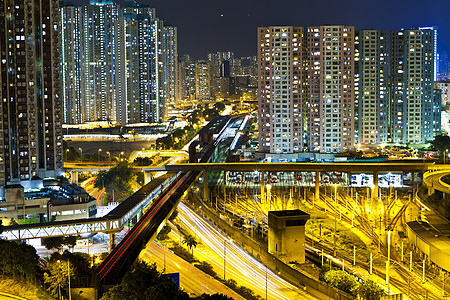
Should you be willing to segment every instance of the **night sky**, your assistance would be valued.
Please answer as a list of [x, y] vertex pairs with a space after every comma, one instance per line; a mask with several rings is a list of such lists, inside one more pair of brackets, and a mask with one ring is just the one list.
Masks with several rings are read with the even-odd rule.
[[[450, 0], [316, 0], [299, 0], [293, 1], [271, 0], [230, 0], [226, 1], [208, 0], [141, 0], [137, 2], [148, 4], [156, 9], [156, 16], [167, 23], [178, 27], [178, 43], [179, 55], [188, 53], [197, 59], [206, 57], [207, 53], [219, 51], [234, 51], [237, 56], [245, 56], [256, 55], [256, 30], [258, 26], [285, 25], [303, 26], [333, 24], [342, 25], [352, 25], [359, 29], [369, 29], [396, 30], [413, 26], [438, 26], [438, 53], [446, 52], [450, 57]], [[88, 0], [71, 0], [76, 3], [87, 4]], [[117, 1], [118, 5], [123, 5], [124, 1]]]

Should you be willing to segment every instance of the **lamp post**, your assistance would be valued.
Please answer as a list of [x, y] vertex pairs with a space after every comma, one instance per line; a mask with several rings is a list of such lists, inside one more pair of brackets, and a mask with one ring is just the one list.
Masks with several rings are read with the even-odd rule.
[[108, 162], [110, 162], [111, 157], [110, 156], [110, 152], [108, 151], [106, 152], [108, 156]]
[[271, 195], [271, 186], [272, 188], [271, 184], [267, 184], [266, 186], [267, 190], [267, 197], [268, 207], [268, 211], [270, 211], [270, 207]]
[[98, 162], [100, 162], [100, 153], [102, 150], [103, 149], [98, 149]]
[[82, 148], [79, 148], [80, 152], [80, 160], [82, 163]]
[[224, 281], [226, 281], [226, 240], [224, 240]]
[[446, 163], [446, 157], [448, 153], [448, 149], [446, 149], [444, 155], [444, 166]]
[[68, 157], [69, 149], [66, 149], [66, 161], [68, 161]]

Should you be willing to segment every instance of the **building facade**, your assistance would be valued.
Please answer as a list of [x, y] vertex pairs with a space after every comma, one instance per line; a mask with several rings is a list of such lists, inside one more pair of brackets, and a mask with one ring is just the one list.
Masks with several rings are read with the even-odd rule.
[[0, 115], [2, 116], [0, 126], [0, 185], [28, 181], [37, 177], [56, 177], [62, 173], [63, 166], [62, 145], [62, 97], [61, 86], [59, 1], [53, 0], [34, 1], [30, 0], [20, 1], [6, 0], [0, 2], [0, 60], [1, 66], [0, 87]]
[[210, 85], [211, 83], [210, 64], [208, 61], [200, 60], [195, 63], [195, 96], [197, 100], [210, 100]]
[[258, 28], [258, 111], [259, 133], [259, 148], [261, 152], [280, 153], [295, 153], [303, 150], [303, 100], [305, 79], [303, 64], [305, 55], [303, 42], [304, 32], [303, 27], [280, 26]]
[[81, 124], [84, 120], [84, 111], [83, 104], [84, 100], [82, 75], [81, 58], [82, 53], [81, 48], [80, 26], [81, 24], [81, 12], [80, 8], [71, 4], [65, 4], [61, 1], [60, 13], [61, 35], [61, 65], [62, 87], [63, 113], [63, 124]]
[[434, 29], [407, 29], [391, 32], [391, 73], [392, 97], [391, 110], [392, 142], [406, 144], [423, 144], [427, 141], [433, 139], [433, 114], [435, 63], [435, 37], [436, 33]]
[[355, 100], [354, 93], [354, 38], [355, 34], [353, 26], [320, 26], [316, 27], [308, 27], [307, 32], [308, 62], [308, 84], [309, 88], [308, 97], [308, 145], [310, 150], [329, 153], [343, 152], [354, 148], [354, 123], [355, 111], [354, 104]]
[[389, 32], [377, 30], [360, 30], [355, 37], [355, 70], [356, 74], [355, 79], [355, 111], [356, 115], [355, 120], [355, 143], [368, 146], [377, 145], [388, 142], [389, 116], [389, 89], [388, 85], [389, 65]]

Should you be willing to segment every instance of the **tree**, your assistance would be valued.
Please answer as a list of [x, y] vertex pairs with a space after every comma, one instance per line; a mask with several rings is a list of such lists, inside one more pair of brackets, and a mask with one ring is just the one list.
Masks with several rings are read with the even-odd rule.
[[4, 229], [4, 227], [2, 223], [2, 220], [0, 220], [0, 234], [2, 234]]
[[73, 264], [68, 263], [69, 260], [51, 260], [47, 265], [47, 271], [44, 275], [44, 282], [48, 285], [48, 289], [52, 295], [56, 296], [57, 295], [61, 295], [61, 289], [68, 285], [69, 273], [71, 277], [75, 275]]
[[166, 225], [161, 229], [161, 230], [158, 235], [157, 238], [159, 240], [165, 240], [168, 236], [168, 235], [171, 231], [171, 230], [170, 226]]
[[187, 245], [187, 246], [192, 252], [193, 255], [193, 248], [197, 246], [197, 242], [195, 238], [192, 235], [188, 234], [190, 235], [186, 235], [183, 241], [183, 243]]
[[20, 277], [24, 279], [31, 280], [36, 278], [37, 274], [39, 257], [38, 256], [35, 248], [29, 245], [18, 242], [0, 240], [0, 271], [2, 275], [9, 275], [15, 278]]
[[49, 250], [53, 250], [55, 249], [59, 250], [63, 247], [64, 241], [64, 237], [49, 237], [47, 238], [43, 238], [42, 241], [43, 245]]
[[450, 152], [450, 136], [446, 135], [437, 135], [431, 143], [432, 147], [437, 150], [442, 154], [444, 153], [446, 149], [449, 149]]
[[332, 286], [352, 295], [356, 295], [357, 282], [355, 278], [355, 277], [344, 271], [340, 270], [330, 270], [324, 275], [325, 282]]
[[215, 277], [217, 275], [213, 268], [213, 266], [207, 262], [203, 261], [201, 262], [195, 265], [195, 266], [204, 272], [208, 274], [213, 277]]
[[382, 288], [375, 282], [369, 279], [364, 281], [358, 286], [357, 292], [359, 296], [363, 299], [368, 300], [378, 300], [385, 294], [383, 288]]
[[11, 218], [9, 222], [9, 226], [11, 226], [18, 225], [17, 221], [14, 220], [14, 218]]
[[161, 275], [161, 273], [157, 271], [155, 263], [151, 265], [141, 261], [139, 261], [133, 265], [132, 271], [127, 272], [123, 278], [120, 284], [115, 286], [102, 296], [101, 300], [114, 300], [131, 299], [140, 300], [142, 299], [151, 300], [180, 299], [180, 300], [189, 299], [189, 295], [177, 289], [174, 282], [167, 277]]
[[131, 184], [135, 179], [135, 175], [131, 166], [127, 161], [123, 161], [107, 171], [101, 171], [98, 175], [94, 184], [94, 187], [99, 188], [105, 187], [108, 197], [112, 197], [113, 192], [115, 201], [125, 199], [133, 193], [132, 184]]

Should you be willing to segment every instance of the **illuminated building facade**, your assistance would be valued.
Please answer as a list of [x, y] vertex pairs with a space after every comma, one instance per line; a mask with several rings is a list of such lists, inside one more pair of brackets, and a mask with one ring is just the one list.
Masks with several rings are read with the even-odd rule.
[[434, 115], [433, 111], [434, 91], [435, 63], [436, 47], [435, 43], [436, 39], [436, 31], [432, 28], [414, 28], [391, 32], [391, 71], [392, 97], [391, 109], [392, 143], [413, 144], [423, 144], [427, 141], [433, 139], [433, 121]]
[[354, 149], [354, 123], [355, 111], [354, 104], [355, 100], [354, 93], [354, 26], [319, 26], [317, 27], [308, 27], [307, 32], [308, 62], [308, 85], [309, 89], [308, 96], [308, 142], [310, 151], [316, 151], [328, 153], [334, 153]]
[[388, 142], [389, 114], [389, 90], [388, 85], [389, 63], [389, 32], [377, 30], [360, 30], [355, 37], [355, 48], [356, 54], [355, 58], [356, 74], [355, 78], [356, 118], [355, 122], [356, 128], [355, 132], [356, 138], [356, 143], [363, 145], [377, 145]]
[[303, 63], [305, 56], [303, 40], [304, 32], [303, 27], [281, 26], [258, 28], [258, 111], [259, 133], [259, 147], [261, 152], [280, 153], [295, 153], [303, 150], [303, 116], [302, 112], [305, 83]]
[[63, 166], [62, 145], [62, 105], [60, 59], [60, 45], [59, 0], [43, 0], [39, 1], [27, 0], [23, 1], [11, 0], [0, 1], [0, 62], [1, 66], [0, 87], [0, 113], [2, 122], [0, 124], [0, 185], [25, 182], [35, 178], [56, 177], [62, 173]]

